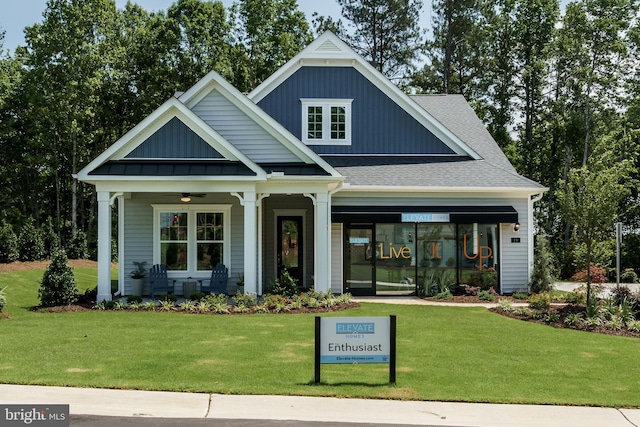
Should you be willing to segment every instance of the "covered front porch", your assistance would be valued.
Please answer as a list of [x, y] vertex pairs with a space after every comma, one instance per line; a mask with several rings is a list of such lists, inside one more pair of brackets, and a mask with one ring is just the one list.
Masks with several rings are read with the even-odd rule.
[[[145, 262], [148, 269], [155, 264], [167, 265], [169, 280], [175, 283], [175, 293], [182, 296], [191, 289], [184, 289], [210, 277], [212, 268], [219, 264], [225, 264], [229, 270], [227, 293], [234, 293], [240, 280], [244, 282], [244, 291], [261, 295], [269, 284], [285, 267], [298, 281], [299, 287], [326, 292], [331, 288], [330, 225], [331, 193], [340, 183], [319, 182], [287, 183], [252, 185], [245, 183], [226, 184], [198, 183], [185, 184], [165, 182], [161, 184], [122, 182], [98, 186], [98, 301], [112, 299], [110, 264], [112, 257], [112, 247], [116, 247], [119, 264], [117, 295], [124, 296], [132, 294], [132, 279], [129, 274], [135, 269], [135, 262]], [[147, 278], [142, 291], [143, 296], [149, 294], [149, 284]], [[117, 222], [117, 236], [112, 236], [112, 219]], [[118, 187], [125, 191], [113, 191]]]

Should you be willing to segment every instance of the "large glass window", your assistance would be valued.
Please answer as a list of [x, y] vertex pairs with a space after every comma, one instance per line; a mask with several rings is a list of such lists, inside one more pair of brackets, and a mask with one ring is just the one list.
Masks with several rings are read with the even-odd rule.
[[302, 105], [302, 141], [309, 145], [351, 145], [351, 106], [352, 100], [348, 99], [301, 99]]
[[459, 226], [458, 232], [459, 264], [459, 277], [460, 283], [475, 286], [479, 286], [486, 289], [493, 287], [498, 291], [496, 264], [499, 258], [498, 253], [499, 246], [498, 241], [498, 224], [465, 224]]
[[419, 292], [424, 295], [425, 294], [433, 295], [443, 291], [447, 288], [451, 289], [457, 282], [457, 277], [456, 228], [455, 224], [425, 224], [417, 224], [418, 246], [418, 280]]
[[166, 265], [169, 271], [180, 271], [189, 273], [208, 272], [219, 264], [229, 263], [230, 245], [230, 205], [194, 205], [186, 207], [182, 205], [155, 205], [154, 209], [155, 213], [155, 228], [154, 263], [161, 263]]
[[377, 224], [375, 229], [376, 273], [376, 293], [380, 295], [389, 294], [407, 294], [415, 291], [416, 256], [415, 237], [415, 224]]
[[168, 270], [187, 270], [187, 257], [188, 235], [187, 225], [188, 221], [188, 212], [160, 212], [160, 245], [161, 263], [166, 265]]

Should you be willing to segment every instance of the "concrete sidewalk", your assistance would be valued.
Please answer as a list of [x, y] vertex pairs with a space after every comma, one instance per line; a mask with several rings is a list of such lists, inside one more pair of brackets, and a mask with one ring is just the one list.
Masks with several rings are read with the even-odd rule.
[[350, 399], [312, 397], [211, 395], [202, 393], [184, 393], [32, 386], [0, 385], [0, 404], [69, 404], [71, 414], [109, 416], [179, 418], [291, 420], [364, 423], [426, 425], [437, 426], [514, 427], [567, 427], [571, 426], [592, 427], [625, 427], [640, 426], [640, 409], [625, 409], [530, 405], [511, 405]]

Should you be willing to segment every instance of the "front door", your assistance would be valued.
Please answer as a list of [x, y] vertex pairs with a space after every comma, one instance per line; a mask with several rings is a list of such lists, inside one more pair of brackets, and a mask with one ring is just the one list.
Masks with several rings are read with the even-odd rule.
[[373, 226], [346, 226], [346, 243], [344, 261], [344, 292], [348, 292], [353, 295], [364, 296], [371, 296], [376, 295], [374, 259], [376, 255], [375, 251], [374, 234]]
[[304, 287], [303, 274], [303, 222], [301, 216], [279, 216], [277, 220], [277, 246], [277, 269], [279, 276], [285, 268], [297, 282], [298, 287]]

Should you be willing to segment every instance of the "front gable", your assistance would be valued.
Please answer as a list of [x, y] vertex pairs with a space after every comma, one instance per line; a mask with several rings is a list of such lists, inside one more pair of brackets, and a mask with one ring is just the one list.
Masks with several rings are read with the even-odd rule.
[[209, 180], [220, 180], [232, 176], [236, 179], [266, 180], [266, 172], [176, 99], [172, 98], [152, 113], [78, 173], [78, 179], [89, 182], [127, 178], [132, 179], [171, 179], [177, 176], [189, 176]]
[[302, 66], [272, 91], [259, 101], [258, 105], [302, 140], [304, 136], [303, 127], [303, 104], [300, 100], [313, 99], [343, 99], [352, 100], [350, 104], [350, 140], [348, 144], [325, 144], [312, 146], [314, 151], [322, 155], [422, 155], [449, 156], [458, 154], [396, 102], [353, 67], [343, 66]]
[[404, 93], [341, 40], [331, 32], [325, 32], [285, 65], [250, 93], [249, 98], [284, 124], [286, 128], [302, 140], [309, 128], [304, 128], [310, 110], [302, 111], [302, 104], [306, 98], [327, 99], [352, 99], [351, 144], [331, 144], [312, 145], [313, 150], [322, 155], [423, 155], [448, 156], [453, 155], [478, 160], [482, 157], [457, 136]]

